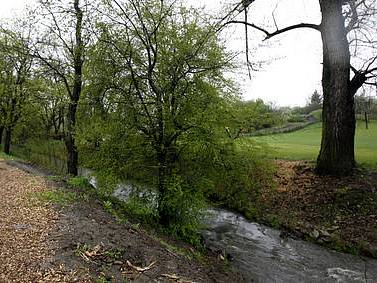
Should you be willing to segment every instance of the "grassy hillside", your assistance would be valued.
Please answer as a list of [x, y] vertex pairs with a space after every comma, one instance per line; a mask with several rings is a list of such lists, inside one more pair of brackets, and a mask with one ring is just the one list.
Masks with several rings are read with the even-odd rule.
[[[273, 154], [274, 157], [279, 158], [293, 160], [315, 160], [319, 152], [321, 137], [321, 123], [317, 123], [298, 131], [284, 134], [279, 134], [267, 136], [255, 137], [249, 138], [259, 141], [266, 142], [276, 150]], [[358, 121], [356, 133], [356, 158], [357, 162], [368, 167], [373, 167], [377, 168], [377, 121], [371, 122], [367, 131], [363, 121]]]

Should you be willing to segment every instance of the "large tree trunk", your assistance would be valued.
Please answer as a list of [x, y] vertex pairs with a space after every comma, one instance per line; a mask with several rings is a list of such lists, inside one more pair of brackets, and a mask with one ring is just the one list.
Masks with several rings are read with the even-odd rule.
[[11, 129], [7, 128], [5, 131], [4, 149], [4, 153], [9, 154], [10, 154], [11, 141], [12, 131]]
[[322, 174], [345, 175], [350, 173], [355, 165], [354, 149], [355, 121], [354, 98], [349, 86], [350, 82], [350, 59], [349, 44], [347, 40], [344, 19], [342, 15], [342, 0], [320, 0], [322, 16], [321, 31], [323, 46], [323, 73], [322, 77], [323, 95], [323, 112], [322, 117], [323, 121], [321, 149], [317, 161], [317, 173]]

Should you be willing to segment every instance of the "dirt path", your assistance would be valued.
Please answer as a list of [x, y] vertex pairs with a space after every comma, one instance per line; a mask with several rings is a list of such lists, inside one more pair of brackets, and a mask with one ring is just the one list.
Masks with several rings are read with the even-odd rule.
[[149, 235], [143, 230], [126, 223], [120, 224], [108, 213], [104, 211], [101, 203], [93, 199], [81, 199], [67, 206], [53, 205], [43, 201], [37, 200], [36, 196], [44, 192], [52, 192], [65, 189], [56, 187], [50, 182], [41, 177], [35, 176], [0, 161], [0, 194], [1, 198], [0, 213], [0, 282], [166, 282], [237, 282], [241, 281], [240, 277], [224, 265], [222, 261], [213, 257], [203, 258], [200, 264], [196, 261], [182, 254], [156, 238]]
[[[37, 282], [41, 281], [60, 282], [72, 280], [72, 278], [68, 272], [57, 273], [65, 267], [55, 266], [53, 270], [44, 265], [52, 253], [51, 248], [48, 241], [49, 235], [56, 227], [58, 216], [57, 212], [47, 206], [35, 205], [30, 202], [30, 194], [36, 193], [46, 190], [46, 182], [40, 177], [33, 176], [15, 168], [11, 167], [0, 161], [0, 194], [1, 198], [0, 213], [0, 282]], [[54, 272], [54, 276], [50, 275]]]

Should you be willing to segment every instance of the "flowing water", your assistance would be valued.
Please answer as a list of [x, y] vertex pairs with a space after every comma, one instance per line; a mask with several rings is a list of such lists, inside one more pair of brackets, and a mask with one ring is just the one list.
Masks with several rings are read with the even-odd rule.
[[377, 260], [336, 252], [308, 242], [286, 238], [281, 238], [279, 231], [259, 224], [250, 222], [240, 215], [221, 209], [211, 209], [205, 222], [206, 227], [202, 232], [208, 246], [213, 249], [223, 251], [231, 258], [231, 262], [241, 271], [247, 282], [377, 282]]

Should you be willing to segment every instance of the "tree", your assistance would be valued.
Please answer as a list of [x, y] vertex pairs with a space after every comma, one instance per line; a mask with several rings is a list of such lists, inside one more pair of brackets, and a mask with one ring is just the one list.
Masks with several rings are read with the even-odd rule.
[[0, 141], [5, 130], [4, 147], [4, 152], [9, 155], [11, 144], [13, 130], [21, 116], [22, 116], [23, 108], [29, 97], [30, 97], [31, 89], [30, 85], [32, 65], [33, 61], [29, 53], [30, 43], [30, 33], [23, 34], [23, 31], [14, 32], [3, 28], [1, 31], [0, 45], [1, 49], [0, 56], [0, 65], [1, 69], [0, 84], [0, 112], [1, 116], [0, 121]]
[[364, 119], [365, 123], [365, 128], [367, 129], [369, 128], [369, 124], [370, 116], [374, 117], [373, 116], [373, 106], [375, 106], [376, 102], [377, 101], [370, 96], [367, 96], [365, 91], [362, 91], [364, 92], [360, 95], [355, 96], [355, 107], [357, 118], [358, 119]]
[[[108, 151], [113, 151], [117, 144], [122, 143], [117, 153], [127, 170], [133, 169], [131, 177], [135, 177], [146, 171], [144, 182], [148, 179], [153, 179], [152, 184], [158, 191], [158, 216], [161, 224], [168, 226], [181, 214], [170, 208], [171, 198], [179, 198], [182, 183], [176, 184], [183, 176], [183, 165], [180, 169], [180, 161], [190, 144], [194, 144], [195, 140], [207, 138], [208, 124], [215, 117], [210, 117], [217, 102], [221, 100], [219, 95], [221, 86], [227, 85], [223, 75], [223, 70], [230, 65], [214, 31], [213, 27], [200, 18], [196, 12], [190, 12], [181, 7], [177, 7], [174, 1], [129, 1], [125, 4], [115, 0], [109, 2], [107, 21], [102, 25], [98, 48], [107, 60], [102, 60], [108, 67], [101, 67], [111, 72], [112, 80], [107, 81], [108, 87], [100, 101], [113, 101], [108, 114], [120, 122], [111, 124], [118, 128], [112, 130], [113, 139], [108, 133], [101, 141], [103, 147], [111, 140]], [[190, 194], [185, 193], [185, 198], [180, 201], [194, 200], [195, 187], [190, 187], [185, 183]], [[124, 143], [130, 148], [124, 156]], [[103, 81], [104, 78], [99, 75], [98, 80]], [[185, 213], [191, 213], [188, 209]], [[123, 173], [122, 177], [128, 176]]]
[[302, 108], [302, 112], [306, 114], [310, 114], [311, 112], [322, 108], [322, 101], [323, 101], [322, 97], [316, 89], [310, 97], [309, 97], [305, 107]]
[[[276, 30], [271, 32], [260, 26], [249, 22], [245, 16], [245, 20], [227, 19], [226, 24], [235, 23], [240, 23], [264, 33], [266, 40], [292, 30], [304, 28], [319, 31], [321, 35], [323, 47], [323, 73], [322, 77], [323, 99], [323, 110], [322, 115], [323, 122], [321, 148], [317, 161], [316, 171], [320, 174], [348, 175], [355, 166], [354, 144], [355, 122], [354, 97], [359, 88], [365, 84], [377, 84], [373, 81], [377, 74], [377, 58], [375, 46], [376, 38], [373, 24], [376, 17], [376, 2], [372, 0], [319, 0], [322, 19], [320, 24], [302, 23], [279, 29], [275, 21]], [[248, 9], [254, 1], [241, 1], [230, 15], [243, 10], [246, 16]], [[356, 55], [352, 63], [360, 65], [351, 65], [350, 47]], [[350, 79], [350, 72], [354, 74]]]
[[310, 104], [315, 105], [321, 105], [322, 103], [322, 97], [316, 89], [312, 95], [311, 94], [310, 100]]
[[65, 94], [65, 87], [58, 78], [44, 76], [44, 78], [39, 78], [38, 82], [40, 89], [34, 96], [35, 103], [39, 106], [40, 110], [37, 112], [39, 115], [43, 123], [46, 138], [51, 137], [55, 139], [60, 139], [64, 138], [64, 128], [67, 104], [67, 98]]
[[45, 31], [42, 37], [37, 36], [33, 52], [33, 56], [37, 58], [42, 66], [45, 68], [65, 86], [66, 94], [69, 100], [66, 121], [66, 127], [65, 142], [67, 153], [67, 167], [69, 175], [78, 175], [78, 153], [75, 139], [76, 131], [76, 118], [77, 110], [83, 86], [83, 81], [82, 72], [85, 59], [85, 53], [88, 36], [85, 39], [84, 29], [87, 17], [88, 3], [83, 3], [79, 0], [75, 0], [69, 3], [62, 1], [44, 1], [40, 0], [40, 5], [41, 17], [39, 20], [39, 32]]

